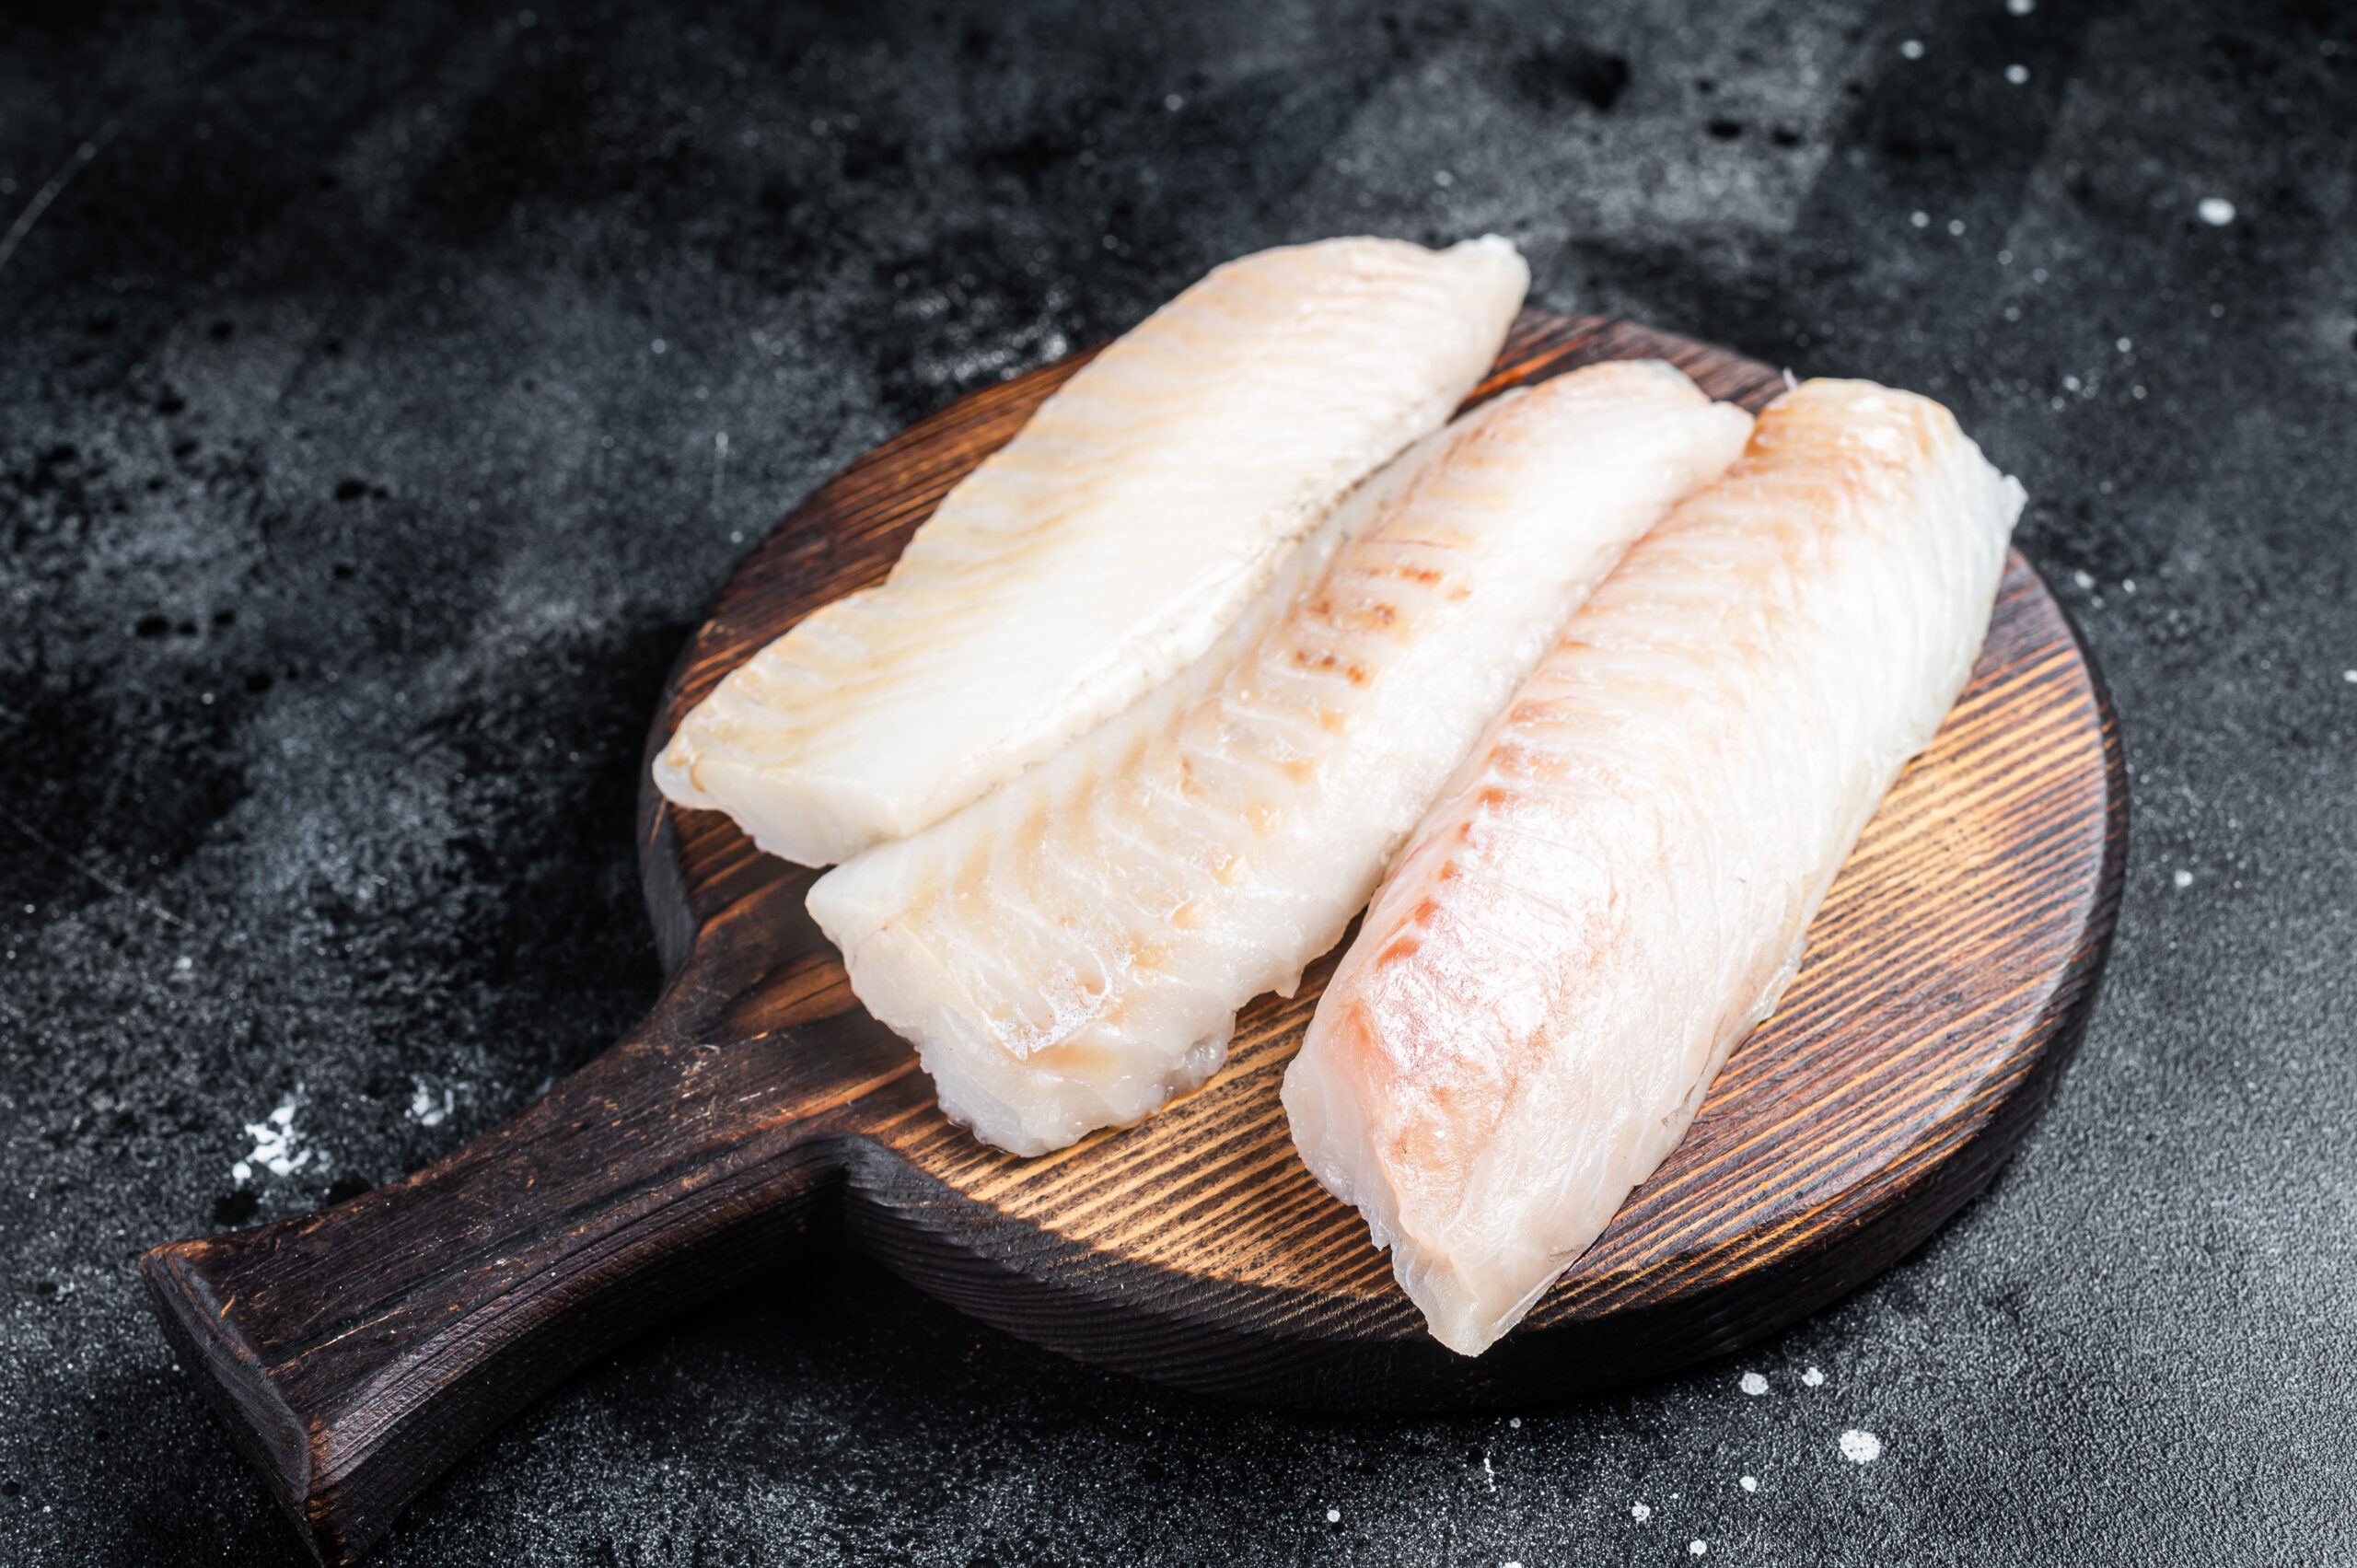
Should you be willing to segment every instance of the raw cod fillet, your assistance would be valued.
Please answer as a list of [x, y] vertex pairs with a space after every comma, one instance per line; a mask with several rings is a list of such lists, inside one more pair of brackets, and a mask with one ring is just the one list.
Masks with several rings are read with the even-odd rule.
[[1680, 505], [1590, 598], [1415, 830], [1323, 997], [1282, 1092], [1296, 1144], [1310, 1170], [1335, 1196], [1356, 1205], [1440, 1342], [1475, 1355], [1513, 1327], [1678, 1142], [1730, 1050], [1772, 1010], [1801, 961], [1808, 924], [1840, 866], [1904, 763], [1928, 744], [1966, 681], [1982, 643], [2022, 490], [1991, 468], [1939, 404], [1864, 383], [1814, 380], [1776, 400], [1726, 477]]
[[680, 805], [726, 810], [762, 849], [800, 864], [826, 865], [926, 827], [1123, 708], [1203, 654], [1308, 532], [1369, 472], [1444, 423], [1492, 362], [1527, 285], [1527, 268], [1509, 241], [1491, 236], [1436, 252], [1401, 241], [1352, 238], [1264, 251], [1222, 265], [1100, 354], [1045, 402], [1013, 440], [956, 487], [913, 537], [886, 582], [819, 610], [732, 673], [686, 717], [653, 769], [659, 788]]
[[1682, 495], [1718, 475], [1742, 447], [1751, 420], [1733, 405], [1715, 404], [1666, 364], [1596, 366], [1493, 401], [1413, 448], [1346, 503], [1289, 580], [1263, 598], [1210, 658], [1056, 757], [916, 837], [877, 847], [820, 878], [809, 895], [810, 912], [844, 954], [853, 990], [874, 1015], [916, 1043], [946, 1113], [989, 1143], [1028, 1156], [1068, 1144], [1096, 1128], [1140, 1120], [1222, 1064], [1237, 1008], [1262, 991], [1293, 992], [1304, 965], [1332, 947], [1437, 790], [1594, 583]]

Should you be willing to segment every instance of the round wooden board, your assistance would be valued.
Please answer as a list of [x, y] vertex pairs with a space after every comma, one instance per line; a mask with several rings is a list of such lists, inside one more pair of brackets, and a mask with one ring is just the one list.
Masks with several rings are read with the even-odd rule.
[[[684, 980], [726, 949], [694, 1007], [705, 1043], [762, 1040], [823, 1108], [829, 1157], [844, 1167], [847, 1234], [920, 1287], [1011, 1331], [1084, 1359], [1198, 1390], [1287, 1404], [1426, 1409], [1527, 1401], [1644, 1378], [1746, 1343], [1845, 1294], [1915, 1246], [1991, 1178], [2040, 1109], [2082, 1029], [2109, 941], [2124, 855], [2125, 786], [2116, 726], [2099, 679], [2057, 604], [2019, 554], [2013, 555], [1974, 678], [1928, 752], [1907, 771], [1867, 830], [1812, 927], [1809, 956], [1776, 1016], [1734, 1052], [1684, 1141], [1515, 1332], [1479, 1359], [1457, 1358], [1430, 1338], [1355, 1214], [1319, 1190], [1294, 1153], [1276, 1091], [1338, 952], [1313, 967], [1295, 999], [1262, 996], [1241, 1016], [1229, 1064], [1200, 1091], [1144, 1123], [1028, 1161], [983, 1146], [942, 1119], [910, 1051], [857, 1007], [834, 953], [800, 910], [811, 874], [759, 854], [726, 818], [642, 796], [642, 866], [668, 968]], [[886, 443], [816, 494], [747, 558], [681, 661], [654, 726], [649, 754], [725, 673], [819, 604], [879, 578], [939, 499], [1086, 358], [1079, 354], [970, 397]], [[1666, 357], [1713, 394], [1758, 410], [1784, 385], [1768, 366], [1624, 322], [1527, 309], [1477, 397], [1604, 358]]]
[[[1990, 1179], [2044, 1102], [2090, 1007], [2118, 902], [2126, 817], [2119, 745], [2100, 684], [2052, 598], [2017, 555], [2010, 562], [1981, 662], [1932, 749], [1899, 780], [1812, 926], [1812, 952], [1775, 1017], [1734, 1053], [1683, 1143], [1515, 1332], [1474, 1360], [1433, 1342], [1352, 1214], [1316, 1187], [1292, 1151], [1276, 1089], [1334, 959], [1314, 966], [1292, 1001], [1262, 997], [1241, 1015], [1230, 1063], [1199, 1092], [1144, 1123], [1028, 1162], [982, 1146], [942, 1119], [911, 1050], [864, 1013], [803, 904], [813, 874], [759, 854], [726, 818], [640, 796], [640, 861], [669, 981], [633, 1033], [514, 1117], [426, 1168], [309, 1215], [152, 1249], [140, 1263], [165, 1332], [241, 1449], [322, 1562], [351, 1562], [466, 1447], [598, 1352], [767, 1267], [814, 1232], [836, 1227], [922, 1287], [1014, 1332], [1091, 1361], [1212, 1393], [1299, 1405], [1425, 1408], [1525, 1402], [1645, 1377], [1737, 1346], [1840, 1295], [1910, 1249]], [[748, 558], [682, 658], [650, 735], [649, 755], [720, 677], [815, 606], [883, 575], [912, 528], [1080, 363], [1074, 358], [973, 395], [880, 447], [812, 496]], [[1714, 394], [1759, 407], [1782, 384], [1765, 366], [1625, 323], [1525, 311], [1483, 392], [1607, 357], [1668, 357]]]

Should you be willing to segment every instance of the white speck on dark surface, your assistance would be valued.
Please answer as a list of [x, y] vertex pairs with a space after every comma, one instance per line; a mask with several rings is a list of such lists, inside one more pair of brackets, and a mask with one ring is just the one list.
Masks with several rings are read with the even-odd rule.
[[1842, 1457], [1853, 1463], [1863, 1465], [1875, 1462], [1883, 1455], [1883, 1444], [1876, 1434], [1861, 1429], [1849, 1429], [1840, 1435], [1838, 1446]]
[[1640, 1523], [1647, 1521], [1653, 1516], [1653, 1510], [1649, 1505], [1642, 1502], [1632, 1503], [1630, 1510], [1631, 1518]]
[[1745, 1493], [1753, 1493], [1758, 1490], [1759, 1482], [1755, 1476], [1746, 1475], [1739, 1479], [1739, 1486]]
[[409, 1120], [427, 1128], [438, 1127], [447, 1120], [454, 1108], [455, 1095], [453, 1089], [444, 1088], [437, 1102], [431, 1086], [419, 1077], [413, 1081], [413, 1087], [407, 1111]]
[[1706, 1541], [1699, 1538], [1690, 1540], [1688, 1549], [1690, 1555], [1699, 1557], [1706, 1554], [1708, 1548]]
[[1769, 1390], [1769, 1381], [1760, 1372], [1747, 1371], [1741, 1375], [1738, 1384], [1741, 1392], [1747, 1396], [1757, 1397], [1765, 1395]]
[[2016, 86], [2026, 85], [2031, 76], [2027, 67], [2019, 64], [2007, 65], [2003, 74], [2008, 83]]
[[2231, 225], [2236, 217], [2236, 209], [2234, 203], [2223, 197], [2212, 196], [2200, 199], [2197, 205], [2197, 214], [2205, 224], [2221, 227]]
[[1899, 52], [1902, 57], [1910, 61], [1921, 60], [1926, 52], [1925, 45], [1919, 40], [1909, 39], [1902, 41], [1899, 46]]
[[1812, 1365], [1804, 1370], [1801, 1380], [1805, 1386], [1811, 1388], [1821, 1387], [1826, 1380], [1825, 1376], [1818, 1367]]
[[257, 1167], [278, 1178], [289, 1176], [311, 1164], [315, 1151], [301, 1147], [301, 1135], [293, 1124], [298, 1109], [291, 1099], [279, 1104], [262, 1121], [243, 1123], [243, 1132], [254, 1144], [251, 1151], [231, 1167], [232, 1178], [241, 1182], [250, 1179]]

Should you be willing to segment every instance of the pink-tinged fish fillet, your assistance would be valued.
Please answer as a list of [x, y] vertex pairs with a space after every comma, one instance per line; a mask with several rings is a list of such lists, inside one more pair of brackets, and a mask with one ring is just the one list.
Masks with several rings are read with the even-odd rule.
[[1744, 446], [1749, 416], [1707, 399], [1674, 368], [1653, 363], [1596, 366], [1491, 401], [1412, 449], [1346, 503], [1314, 548], [1334, 552], [1259, 603], [1211, 657], [1049, 761], [921, 834], [870, 850], [818, 881], [809, 910], [843, 953], [853, 990], [874, 1015], [916, 1043], [946, 1111], [999, 1147], [1035, 1155], [1150, 1113], [1221, 1065], [1238, 1007], [1264, 991], [1292, 992], [1306, 963], [1330, 948], [1479, 732], [1551, 643], [1582, 597], [1676, 500], [1718, 475]]
[[1219, 267], [1081, 368], [996, 452], [948, 494], [880, 585], [828, 604], [760, 651], [687, 715], [653, 766], [655, 783], [675, 802], [725, 810], [766, 851], [805, 865], [826, 865], [929, 826], [1115, 714], [1202, 655], [1339, 501], [1373, 470], [1443, 424], [1490, 366], [1526, 290], [1528, 270], [1509, 241], [1491, 236], [1437, 251], [1397, 240], [1350, 238], [1264, 251]]
[[1475, 1355], [1510, 1330], [1677, 1144], [1730, 1050], [1771, 1011], [1799, 964], [1810, 919], [1859, 834], [1907, 761], [1929, 743], [1978, 657], [2021, 496], [1933, 401], [1860, 382], [1816, 380], [1787, 393], [1762, 413], [1747, 452], [1721, 481], [1680, 505], [1589, 598], [1414, 831], [1322, 999], [1282, 1092], [1297, 1147], [1321, 1183], [1359, 1210], [1438, 1340]]

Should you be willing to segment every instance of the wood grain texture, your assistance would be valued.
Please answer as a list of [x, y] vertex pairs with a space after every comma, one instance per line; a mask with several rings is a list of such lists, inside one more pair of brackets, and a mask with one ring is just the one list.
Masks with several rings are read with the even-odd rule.
[[[142, 1263], [168, 1334], [320, 1559], [347, 1562], [466, 1446], [596, 1352], [757, 1269], [815, 1231], [834, 1229], [924, 1289], [1011, 1331], [1084, 1359], [1213, 1394], [1326, 1407], [1429, 1409], [1528, 1402], [1641, 1379], [1739, 1346], [1837, 1298], [1915, 1246], [1991, 1178], [2043, 1105], [2084, 1023], [2108, 944], [2124, 855], [2126, 798], [2119, 738], [2100, 681], [2051, 595], [2015, 554], [1975, 675], [1930, 750], [1906, 772], [1857, 847], [1812, 927], [1811, 953], [1774, 1017], [1732, 1055], [1683, 1143], [1515, 1332], [1477, 1360], [1434, 1342], [1355, 1215], [1319, 1191], [1292, 1150], [1276, 1088], [1335, 958], [1314, 965], [1294, 1000], [1263, 996], [1243, 1013], [1227, 1066], [1202, 1089], [1147, 1122], [1028, 1161], [981, 1145], [943, 1120], [911, 1050], [865, 1014], [802, 904], [812, 873], [759, 854], [726, 819], [642, 794], [637, 828], [646, 895], [670, 983], [640, 1028], [519, 1116], [424, 1172], [306, 1218], [155, 1249]], [[874, 450], [800, 505], [742, 565], [677, 667], [649, 738], [648, 756], [724, 674], [813, 608], [880, 576], [935, 504], [1084, 361], [1079, 355], [970, 397]], [[1783, 384], [1767, 366], [1626, 323], [1526, 310], [1480, 396], [1606, 357], [1668, 357], [1714, 395], [1761, 407]]]

